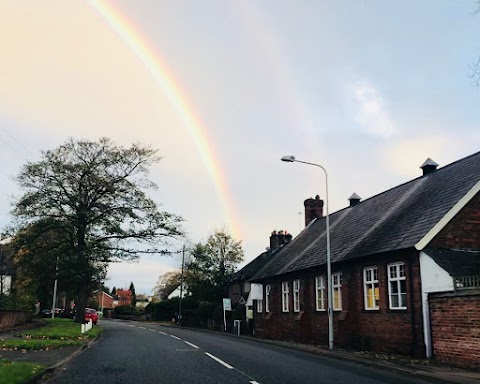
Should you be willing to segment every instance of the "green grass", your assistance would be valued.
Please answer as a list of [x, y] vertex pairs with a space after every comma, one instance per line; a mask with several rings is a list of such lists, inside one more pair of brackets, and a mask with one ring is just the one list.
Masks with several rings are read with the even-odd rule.
[[84, 343], [80, 340], [70, 340], [66, 339], [62, 340], [58, 339], [8, 339], [4, 340], [0, 340], [0, 349], [5, 350], [24, 350], [28, 351], [33, 350], [39, 350], [56, 348], [56, 349], [69, 346], [79, 346]]
[[45, 319], [46, 325], [41, 327], [27, 330], [20, 332], [18, 335], [25, 338], [38, 339], [50, 339], [73, 340], [84, 340], [98, 336], [103, 330], [97, 326], [93, 326], [91, 330], [81, 335], [80, 327], [81, 328], [80, 324], [76, 323], [70, 319]]
[[0, 384], [13, 384], [22, 383], [26, 381], [40, 372], [45, 368], [44, 366], [36, 363], [20, 362], [12, 362], [5, 360], [0, 360]]

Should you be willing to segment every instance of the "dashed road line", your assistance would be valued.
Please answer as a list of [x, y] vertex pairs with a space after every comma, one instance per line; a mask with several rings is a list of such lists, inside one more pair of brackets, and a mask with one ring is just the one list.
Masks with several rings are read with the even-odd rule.
[[199, 347], [194, 344], [184, 340], [184, 344], [185, 343], [190, 346], [196, 349], [199, 349]]
[[147, 329], [152, 332], [156, 332], [156, 330], [152, 329]]
[[229, 369], [234, 369], [234, 367], [233, 367], [222, 360], [207, 352], [205, 352], [205, 354], [222, 365]]
[[256, 381], [250, 381], [251, 384], [261, 384]]
[[157, 332], [163, 335], [167, 335], [168, 334], [162, 331], [159, 331]]
[[137, 328], [143, 329], [147, 329], [145, 327], [140, 326]]
[[172, 335], [169, 336], [173, 338], [175, 338], [173, 339], [181, 340], [179, 337]]

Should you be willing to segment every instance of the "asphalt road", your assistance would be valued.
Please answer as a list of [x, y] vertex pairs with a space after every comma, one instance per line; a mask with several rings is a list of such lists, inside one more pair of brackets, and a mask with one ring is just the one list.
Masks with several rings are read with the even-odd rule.
[[123, 321], [103, 320], [102, 325], [105, 329], [103, 337], [89, 348], [66, 364], [48, 383], [92, 383], [162, 383], [209, 383], [270, 384], [293, 383], [346, 383], [365, 384], [394, 383], [428, 383], [413, 377], [402, 375], [351, 362], [345, 362], [273, 345], [228, 336], [178, 328], [164, 327], [152, 324]]

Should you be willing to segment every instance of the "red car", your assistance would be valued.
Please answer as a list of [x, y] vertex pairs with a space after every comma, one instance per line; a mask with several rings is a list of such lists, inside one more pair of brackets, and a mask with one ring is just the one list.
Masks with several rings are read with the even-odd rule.
[[98, 316], [97, 311], [91, 308], [85, 308], [85, 320], [87, 323], [90, 319], [94, 325], [96, 325], [98, 320]]

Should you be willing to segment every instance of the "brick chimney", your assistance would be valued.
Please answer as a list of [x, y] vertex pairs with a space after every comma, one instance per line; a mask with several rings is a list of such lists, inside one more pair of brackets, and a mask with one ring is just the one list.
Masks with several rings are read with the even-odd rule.
[[310, 198], [305, 200], [304, 202], [305, 212], [305, 225], [307, 226], [313, 219], [323, 217], [323, 211], [324, 201], [320, 199], [319, 195], [316, 195], [315, 199]]
[[278, 232], [274, 230], [271, 235], [270, 238], [270, 251], [273, 252], [290, 242], [292, 238], [292, 235], [287, 232], [282, 230], [278, 231]]

